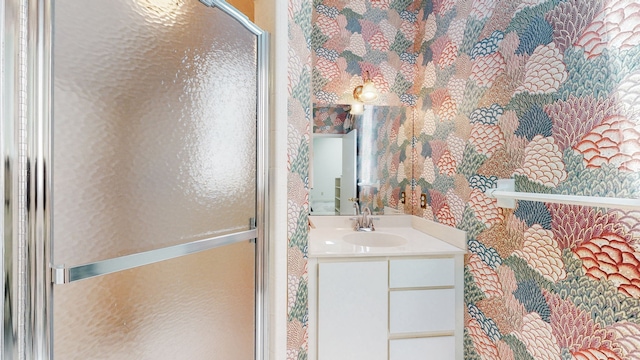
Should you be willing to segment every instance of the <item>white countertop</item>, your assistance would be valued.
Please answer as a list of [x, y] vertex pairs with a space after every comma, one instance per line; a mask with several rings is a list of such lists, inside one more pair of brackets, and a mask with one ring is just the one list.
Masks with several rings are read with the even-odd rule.
[[374, 247], [355, 245], [345, 241], [341, 238], [346, 235], [356, 233], [353, 229], [354, 220], [349, 220], [350, 216], [311, 216], [310, 220], [316, 226], [310, 230], [309, 251], [309, 257], [349, 257], [372, 256], [405, 256], [428, 255], [447, 255], [462, 254], [466, 252], [466, 237], [465, 232], [460, 230], [410, 215], [383, 215], [374, 217], [375, 233], [387, 233], [401, 236], [407, 239], [407, 243], [399, 246], [387, 247]]

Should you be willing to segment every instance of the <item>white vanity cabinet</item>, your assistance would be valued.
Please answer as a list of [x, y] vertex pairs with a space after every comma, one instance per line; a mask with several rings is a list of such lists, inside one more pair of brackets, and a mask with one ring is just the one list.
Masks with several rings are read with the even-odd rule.
[[310, 258], [310, 318], [312, 326], [310, 330], [310, 359], [325, 360], [409, 360], [418, 359], [463, 360], [462, 340], [463, 322], [463, 255], [456, 254], [450, 256], [330, 258]]

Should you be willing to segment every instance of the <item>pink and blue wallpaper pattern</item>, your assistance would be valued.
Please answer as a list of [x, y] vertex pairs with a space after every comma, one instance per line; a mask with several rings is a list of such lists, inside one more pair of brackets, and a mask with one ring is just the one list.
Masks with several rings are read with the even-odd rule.
[[352, 88], [361, 83], [366, 70], [383, 94], [380, 105], [405, 105], [412, 109], [410, 150], [396, 149], [410, 168], [412, 201], [422, 192], [428, 195], [428, 208], [412, 207], [413, 214], [467, 231], [469, 252], [465, 262], [465, 359], [640, 359], [640, 210], [623, 210], [520, 201], [514, 210], [500, 208], [483, 193], [501, 178], [515, 178], [518, 191], [543, 193], [640, 198], [640, 3], [632, 0], [445, 0], [429, 1], [371, 0], [327, 0], [314, 2], [314, 20], [310, 38], [315, 58], [312, 74], [315, 103], [343, 103]]

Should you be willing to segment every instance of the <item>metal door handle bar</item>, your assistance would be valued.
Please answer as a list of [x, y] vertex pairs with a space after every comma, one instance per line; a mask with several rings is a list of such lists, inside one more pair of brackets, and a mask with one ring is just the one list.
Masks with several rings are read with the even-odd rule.
[[519, 192], [514, 191], [515, 184], [513, 179], [500, 179], [497, 184], [497, 188], [488, 189], [485, 193], [488, 197], [498, 199], [497, 206], [505, 208], [515, 208], [515, 200], [535, 201], [564, 204], [588, 206], [619, 209], [634, 210], [640, 210], [640, 199], [583, 196], [573, 195], [550, 194]]
[[131, 269], [142, 266], [176, 258], [247, 240], [257, 239], [258, 233], [258, 229], [254, 229], [245, 231], [191, 242], [124, 256], [99, 261], [82, 265], [67, 267], [63, 265], [52, 266], [52, 282], [55, 284], [64, 284], [103, 275]]

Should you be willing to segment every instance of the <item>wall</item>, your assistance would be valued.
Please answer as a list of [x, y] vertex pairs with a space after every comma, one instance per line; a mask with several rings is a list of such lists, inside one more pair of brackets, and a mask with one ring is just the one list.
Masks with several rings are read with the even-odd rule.
[[434, 1], [433, 12], [425, 26], [435, 30], [422, 44], [429, 49], [428, 78], [415, 127], [420, 130], [417, 152], [417, 187], [429, 195], [429, 207], [420, 215], [467, 231], [469, 250], [465, 270], [465, 359], [640, 359], [640, 212], [520, 201], [515, 210], [501, 209], [482, 193], [500, 178], [515, 177], [518, 191], [599, 196], [640, 197], [640, 122], [638, 96], [640, 89], [640, 5], [635, 1], [614, 0], [605, 2], [590, 0], [546, 1], [512, 0]]
[[[293, 75], [307, 72], [310, 67], [310, 57], [305, 57], [304, 35], [292, 37], [288, 35], [300, 34], [300, 27], [293, 15], [302, 24], [311, 19], [310, 6], [305, 9], [300, 1], [262, 0], [255, 0], [255, 20], [258, 25], [269, 32], [270, 59], [270, 134], [269, 138], [270, 158], [268, 193], [270, 199], [268, 212], [269, 222], [269, 274], [268, 278], [269, 292], [269, 313], [268, 354], [270, 359], [304, 359], [306, 352], [306, 336], [302, 322], [297, 320], [305, 316], [291, 316], [294, 303], [298, 302], [304, 304], [306, 293], [297, 291], [303, 271], [298, 270], [305, 267], [304, 258], [301, 266], [300, 257], [293, 257], [289, 265], [289, 253], [292, 224], [296, 224], [296, 218], [302, 216], [301, 212], [289, 212], [290, 209], [305, 203], [298, 194], [305, 189], [299, 182], [294, 183], [295, 192], [289, 192], [290, 182], [300, 177], [299, 173], [291, 171], [291, 154], [297, 152], [300, 148], [291, 144], [301, 144], [305, 141], [304, 133], [298, 132], [305, 120], [304, 109], [310, 109], [310, 104], [306, 105], [293, 95], [291, 85], [304, 83], [304, 77]], [[298, 231], [308, 231], [304, 226], [297, 226]], [[289, 111], [290, 105], [294, 108], [301, 111]], [[298, 314], [306, 312], [306, 305], [302, 305], [305, 309]], [[293, 66], [293, 64], [306, 64], [302, 66]], [[289, 28], [296, 28], [291, 33]], [[296, 249], [301, 249], [293, 243]]]
[[[419, 1], [377, 0], [314, 0], [311, 44], [313, 59], [313, 100], [315, 105], [348, 104], [352, 102], [352, 92], [355, 86], [362, 84], [364, 73], [368, 72], [381, 95], [375, 103], [379, 106], [401, 106], [408, 110], [420, 101], [425, 72], [423, 64], [429, 53], [422, 43], [426, 30], [424, 23], [431, 10], [430, 6]], [[378, 178], [383, 180], [379, 189], [367, 188], [362, 193], [361, 200], [370, 199], [372, 208], [377, 209], [387, 205], [410, 214], [418, 202], [412, 196], [412, 146], [413, 115], [411, 111], [402, 112], [400, 120], [396, 117], [390, 125], [380, 128], [379, 140], [394, 139], [378, 146], [378, 163], [385, 165]], [[405, 204], [400, 203], [399, 198], [403, 190], [408, 196]]]
[[381, 105], [415, 105], [420, 86], [413, 85], [420, 80], [416, 65], [423, 61], [423, 55], [416, 39], [422, 32], [419, 24], [425, 13], [419, 2], [391, 0], [314, 0], [313, 25], [311, 41], [313, 52], [313, 102], [319, 104], [351, 103], [353, 87], [363, 84], [364, 71], [368, 72], [381, 95], [376, 104]]
[[[503, 210], [482, 193], [500, 178], [516, 178], [517, 191], [640, 198], [640, 102], [640, 6], [636, 1], [610, 0], [444, 0], [416, 2], [327, 0], [315, 3], [313, 40], [317, 69], [314, 73], [315, 101], [330, 103], [344, 100], [348, 90], [359, 84], [358, 72], [370, 68], [377, 86], [389, 94], [381, 103], [414, 105], [413, 174], [414, 214], [465, 230], [470, 252], [465, 265], [465, 359], [640, 359], [640, 212], [520, 201], [515, 210]], [[419, 193], [427, 193], [429, 205], [424, 211], [415, 205]], [[412, 43], [399, 52], [392, 45], [399, 35]], [[394, 87], [398, 81], [409, 85]]]
[[[288, 27], [287, 31], [288, 39], [287, 51], [288, 55], [287, 114], [287, 151], [287, 242], [288, 246], [287, 275], [287, 360], [307, 359], [308, 346], [308, 303], [307, 299], [308, 287], [307, 255], [309, 227], [308, 222], [309, 204], [308, 187], [310, 126], [311, 120], [311, 52], [310, 47], [312, 3], [306, 0], [288, 0]], [[283, 64], [281, 57], [277, 62]]]
[[252, 0], [228, 0], [227, 2], [231, 5], [233, 6], [247, 16], [250, 20], [255, 22], [254, 15], [254, 1]]
[[316, 104], [313, 107], [313, 133], [330, 134], [345, 134], [345, 121], [348, 123], [347, 130], [355, 125], [350, 122], [354, 118], [348, 114], [350, 107], [346, 105], [322, 106]]
[[[360, 185], [359, 190], [360, 204], [369, 207], [373, 213], [378, 213], [383, 211], [386, 206], [408, 214], [412, 213], [411, 202], [401, 203], [400, 194], [404, 191], [410, 198], [412, 177], [411, 164], [412, 112], [410, 107], [396, 106], [366, 106], [365, 114], [361, 118], [363, 131], [359, 135], [359, 144], [371, 144], [367, 149], [365, 145], [359, 145], [360, 151], [358, 163], [361, 164], [359, 181], [366, 183], [374, 183], [374, 186]], [[362, 169], [375, 169], [368, 174]], [[371, 125], [366, 125], [368, 116]], [[367, 140], [366, 136], [372, 137]]]

